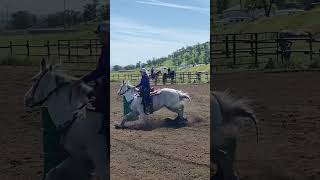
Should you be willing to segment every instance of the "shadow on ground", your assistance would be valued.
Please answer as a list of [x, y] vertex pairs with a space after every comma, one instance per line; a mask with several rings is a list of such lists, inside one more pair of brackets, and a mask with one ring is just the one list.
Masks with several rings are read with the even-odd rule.
[[136, 121], [128, 121], [125, 129], [137, 130], [150, 131], [155, 130], [153, 129], [166, 128], [177, 129], [185, 127], [189, 127], [194, 126], [194, 125], [204, 121], [205, 120], [199, 117], [190, 117], [190, 118], [183, 120], [167, 118], [159, 120], [150, 120], [150, 122], [143, 122], [138, 120]]

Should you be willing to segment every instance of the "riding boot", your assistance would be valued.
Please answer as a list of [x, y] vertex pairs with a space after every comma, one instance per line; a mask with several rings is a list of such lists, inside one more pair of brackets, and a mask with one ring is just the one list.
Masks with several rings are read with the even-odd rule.
[[147, 112], [147, 108], [145, 103], [143, 103], [143, 109], [145, 114], [149, 114]]
[[153, 104], [151, 103], [149, 104], [149, 108], [150, 112], [149, 110], [150, 114], [153, 114]]

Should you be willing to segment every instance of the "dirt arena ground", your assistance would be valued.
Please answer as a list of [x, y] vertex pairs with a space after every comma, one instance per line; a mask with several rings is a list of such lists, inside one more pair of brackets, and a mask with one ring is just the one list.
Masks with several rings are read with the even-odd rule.
[[39, 114], [33, 118], [32, 115], [25, 112], [23, 101], [24, 95], [30, 85], [31, 77], [39, 70], [38, 68], [22, 67], [5, 67], [1, 66], [0, 71], [0, 138], [1, 147], [0, 154], [0, 179], [3, 180], [34, 180], [41, 179], [43, 171], [42, 152], [42, 138], [41, 123]]
[[[246, 127], [241, 128], [241, 134], [239, 140], [236, 165], [242, 179], [250, 180], [257, 179], [301, 179], [316, 180], [320, 179], [320, 86], [319, 82], [320, 72], [297, 72], [295, 73], [281, 73], [273, 74], [255, 73], [220, 75], [216, 75], [214, 85], [215, 89], [222, 90], [229, 88], [236, 97], [246, 97], [250, 99], [260, 121], [260, 128], [261, 134], [260, 143], [256, 145], [255, 132], [251, 123]], [[170, 127], [154, 127], [152, 131], [140, 130], [114, 130], [114, 125], [120, 122], [122, 115], [122, 106], [121, 99], [116, 99], [115, 92], [119, 85], [113, 84], [112, 89], [111, 125], [112, 139], [111, 165], [112, 179], [208, 179], [209, 173], [209, 107], [208, 103], [209, 85], [181, 85], [172, 87], [191, 93], [192, 102], [187, 104], [186, 115], [190, 122], [189, 126], [175, 129]], [[29, 80], [39, 68], [21, 67], [8, 67], [0, 66], [0, 73], [0, 158], [0, 180], [13, 180], [17, 179], [30, 180], [41, 179], [43, 171], [42, 138], [41, 123], [39, 114], [33, 118], [30, 114], [25, 112], [23, 105], [23, 97], [29, 85]], [[174, 114], [165, 110], [156, 113], [151, 117], [156, 121], [161, 121], [167, 118], [175, 118]]]
[[[150, 118], [153, 121], [152, 130], [123, 130], [115, 129], [114, 125], [120, 123], [123, 115], [122, 106], [122, 98], [118, 99], [116, 93], [120, 86], [119, 84], [112, 84], [111, 89], [111, 131], [112, 135], [111, 146], [111, 179], [120, 179], [124, 180], [129, 179], [203, 179], [209, 179], [210, 148], [209, 141], [210, 124], [209, 121], [209, 85], [170, 85], [166, 87], [182, 90], [188, 93], [191, 97], [192, 101], [186, 104], [185, 115], [189, 121], [186, 127], [174, 128], [164, 125], [162, 122], [168, 118], [174, 119], [177, 115], [167, 110], [161, 110], [153, 114]], [[165, 87], [163, 86], [156, 86], [159, 88]]]
[[256, 143], [254, 127], [250, 122], [247, 127], [242, 127], [238, 145], [236, 166], [241, 178], [245, 180], [265, 180], [269, 179], [290, 180], [297, 179], [320, 180], [320, 141], [319, 137], [320, 133], [320, 72], [295, 72], [293, 73], [256, 73], [226, 74], [216, 75], [214, 79], [214, 89], [222, 91], [229, 88], [236, 97], [244, 97], [248, 98], [252, 101], [252, 105], [260, 121], [260, 127], [261, 135], [259, 144]]
[[[192, 99], [191, 103], [187, 103], [186, 108], [186, 116], [190, 121], [186, 127], [176, 128], [161, 126], [163, 127], [154, 127], [153, 131], [137, 130], [118, 130], [114, 129], [114, 125], [120, 121], [122, 117], [122, 99], [116, 99], [115, 95], [118, 85], [112, 84], [111, 95], [112, 100], [111, 107], [111, 116], [112, 150], [111, 157], [112, 179], [178, 179], [182, 178], [187, 179], [208, 179], [209, 175], [209, 97], [209, 85], [179, 86], [172, 87], [183, 90], [189, 93]], [[39, 111], [33, 117], [30, 113], [26, 113], [23, 104], [23, 98], [25, 93], [29, 87], [30, 80], [33, 75], [38, 72], [38, 68], [26, 67], [7, 67], [1, 66], [0, 71], [0, 140], [1, 145], [0, 156], [0, 180], [36, 180], [41, 179], [43, 175], [43, 165], [41, 119]], [[174, 118], [175, 114], [165, 110], [152, 115], [154, 122], [159, 122], [167, 118]]]

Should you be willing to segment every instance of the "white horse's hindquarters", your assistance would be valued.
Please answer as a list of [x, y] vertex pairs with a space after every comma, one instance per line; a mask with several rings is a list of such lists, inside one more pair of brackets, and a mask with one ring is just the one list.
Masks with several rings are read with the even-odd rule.
[[159, 95], [157, 95], [153, 96], [153, 104], [154, 110], [157, 110], [163, 107], [164, 106], [169, 107], [167, 108], [172, 108], [176, 109], [180, 108], [181, 105], [180, 100], [179, 94], [175, 91], [165, 91], [168, 89], [163, 89]]

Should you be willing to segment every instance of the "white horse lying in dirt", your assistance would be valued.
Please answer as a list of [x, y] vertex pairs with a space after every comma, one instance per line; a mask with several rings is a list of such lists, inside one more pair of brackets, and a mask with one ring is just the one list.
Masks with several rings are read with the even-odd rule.
[[[156, 95], [152, 95], [153, 107], [153, 111], [157, 111], [164, 107], [173, 112], [177, 113], [177, 120], [182, 121], [187, 121], [184, 117], [184, 105], [187, 100], [191, 100], [188, 94], [178, 90], [167, 88], [162, 88]], [[138, 89], [134, 86], [131, 85], [127, 82], [123, 82], [123, 83], [118, 91], [118, 96], [124, 96], [129, 104], [131, 112], [124, 116], [123, 120], [120, 125], [116, 125], [116, 128], [126, 128], [125, 123], [128, 120], [134, 120], [138, 119], [143, 121], [147, 123], [147, 116], [144, 112], [142, 101], [142, 97], [139, 96]]]
[[216, 163], [218, 168], [216, 173], [212, 179], [233, 180], [239, 180], [239, 178], [236, 174], [234, 170], [233, 164], [235, 159], [236, 145], [237, 138], [238, 134], [238, 128], [237, 119], [249, 118], [254, 122], [258, 141], [258, 135], [257, 121], [255, 115], [253, 111], [247, 104], [245, 99], [235, 99], [230, 96], [229, 92], [211, 92], [210, 99], [211, 113], [211, 128], [212, 126], [211, 135], [211, 154], [214, 162], [211, 163]]
[[38, 106], [40, 106], [45, 103], [48, 105], [48, 110], [52, 120], [58, 130], [63, 132], [62, 144], [70, 156], [68, 158], [55, 168], [51, 169], [46, 175], [45, 180], [90, 179], [92, 175], [92, 170], [95, 169], [95, 174], [102, 180], [107, 179], [107, 144], [105, 135], [100, 134], [98, 133], [102, 125], [102, 114], [97, 112], [87, 111], [86, 106], [88, 102], [87, 95], [93, 90], [84, 84], [73, 84], [73, 78], [57, 73], [56, 68], [51, 66], [47, 67], [45, 59], [41, 61], [41, 71], [34, 77], [32, 86], [25, 96], [25, 106], [31, 108]]

